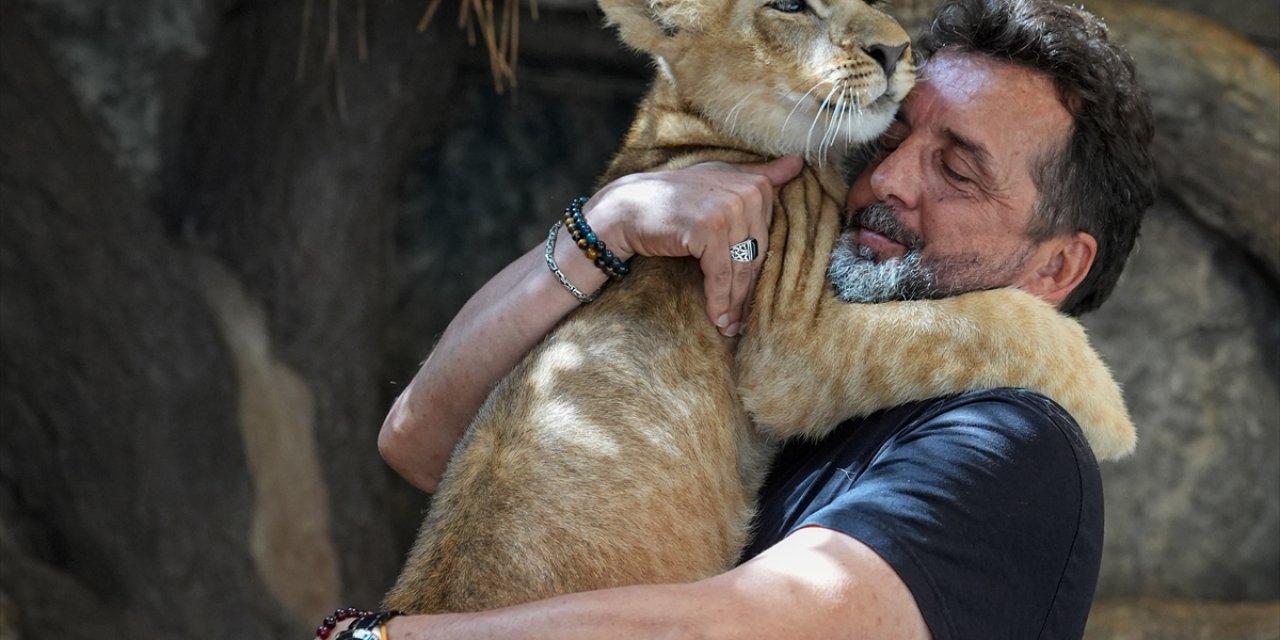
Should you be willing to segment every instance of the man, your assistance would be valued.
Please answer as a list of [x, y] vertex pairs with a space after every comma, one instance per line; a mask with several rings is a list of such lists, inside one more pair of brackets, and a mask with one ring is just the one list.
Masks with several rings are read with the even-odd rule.
[[[693, 584], [640, 586], [583, 593], [480, 614], [396, 617], [385, 628], [389, 640], [466, 637], [575, 638], [723, 637], [734, 638], [1049, 638], [1081, 636], [1091, 601], [1100, 559], [1102, 510], [1099, 470], [1077, 426], [1056, 404], [1028, 390], [980, 391], [897, 407], [841, 427], [824, 442], [791, 444], [784, 450], [764, 491], [757, 535], [738, 568]], [[999, 286], [1018, 286], [1075, 314], [1095, 308], [1108, 296], [1136, 239], [1142, 211], [1152, 202], [1151, 117], [1127, 56], [1106, 41], [1102, 26], [1087, 13], [1037, 0], [962, 0], [943, 8], [918, 48], [931, 57], [877, 155], [849, 192], [849, 226], [833, 261], [831, 278], [841, 296], [853, 302], [936, 296]], [[492, 386], [577, 303], [548, 273], [538, 247], [502, 271], [468, 302], [389, 415], [378, 444], [388, 463], [423, 490], [433, 490], [452, 446]], [[583, 209], [592, 226], [618, 255], [694, 256], [704, 266], [708, 318], [728, 336], [742, 331], [744, 306], [759, 264], [731, 262], [726, 248], [746, 238], [766, 238], [772, 189], [796, 175], [798, 160], [787, 158], [757, 166], [704, 165], [681, 171], [630, 176], [605, 187]], [[605, 277], [566, 242], [558, 242], [560, 269], [583, 290], [593, 290]]]

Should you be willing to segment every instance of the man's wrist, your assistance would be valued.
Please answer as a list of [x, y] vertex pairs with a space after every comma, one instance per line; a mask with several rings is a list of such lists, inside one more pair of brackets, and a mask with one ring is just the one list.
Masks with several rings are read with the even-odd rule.
[[582, 211], [592, 228], [601, 239], [605, 241], [614, 254], [619, 260], [626, 261], [633, 257], [635, 253], [628, 242], [622, 223], [629, 215], [625, 212], [618, 211], [617, 207], [601, 207], [597, 201], [593, 200], [582, 206]]
[[[317, 630], [317, 637], [324, 640], [328, 637], [330, 632], [335, 631], [339, 632], [332, 640], [389, 640], [389, 622], [403, 613], [393, 610], [388, 611], [372, 612], [363, 611], [357, 612], [351, 609], [339, 609], [334, 615], [326, 619]], [[353, 612], [362, 614], [354, 617], [343, 617], [344, 612]], [[348, 626], [342, 629], [342, 623], [346, 620], [352, 620]]]
[[[607, 276], [578, 248], [566, 229], [560, 224], [555, 233], [554, 245], [552, 252], [555, 266], [561, 276], [566, 279], [583, 293], [597, 292], [608, 280]], [[579, 297], [579, 303], [583, 298]]]

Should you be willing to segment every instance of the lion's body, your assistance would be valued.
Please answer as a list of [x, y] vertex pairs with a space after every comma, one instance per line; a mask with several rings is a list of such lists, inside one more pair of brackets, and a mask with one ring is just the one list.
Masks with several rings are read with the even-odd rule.
[[[506, 378], [487, 401], [451, 461], [408, 566], [387, 605], [401, 609], [432, 611], [478, 610], [576, 591], [643, 582], [684, 581], [715, 573], [730, 565], [743, 545], [752, 497], [767, 460], [763, 441], [749, 425], [733, 389], [731, 345], [700, 316], [700, 289], [685, 285], [697, 276], [697, 263], [657, 260], [637, 265], [617, 291], [588, 306], [560, 328]], [[707, 331], [672, 331], [695, 326], [699, 319]]]
[[[1090, 432], [1110, 437], [1101, 457], [1131, 448], [1131, 429], [1117, 388], [1093, 355], [1077, 325], [1028, 295], [1010, 291], [978, 293], [946, 301], [879, 305], [840, 305], [830, 293], [824, 276], [847, 189], [827, 154], [836, 144], [872, 138], [885, 125], [912, 79], [851, 81], [844, 99], [861, 101], [867, 119], [861, 123], [839, 108], [813, 138], [815, 115], [805, 113], [793, 127], [786, 109], [823, 74], [867, 75], [868, 46], [905, 44], [906, 36], [890, 19], [857, 0], [838, 0], [821, 6], [830, 27], [818, 34], [810, 24], [771, 30], [758, 24], [772, 19], [755, 0], [703, 2], [699, 11], [678, 11], [679, 0], [640, 6], [621, 0], [601, 2], [627, 42], [661, 58], [662, 71], [605, 179], [637, 171], [682, 167], [706, 160], [755, 161], [771, 155], [819, 150], [801, 177], [781, 189], [749, 331], [743, 344], [720, 336], [705, 317], [699, 266], [690, 259], [636, 259], [628, 278], [573, 314], [495, 388], [456, 450], [406, 566], [385, 605], [412, 612], [482, 610], [570, 592], [631, 584], [691, 581], [731, 568], [746, 541], [753, 503], [776, 442], [790, 435], [819, 436], [842, 419], [914, 399], [988, 386], [1031, 386], [1064, 403]], [[1041, 373], [1065, 351], [1087, 350], [1082, 373], [1058, 377]], [[761, 95], [785, 82], [798, 83], [786, 107]], [[779, 53], [740, 58], [756, 44], [802, 61], [786, 63]], [[937, 363], [957, 356], [975, 365], [938, 369]], [[978, 327], [953, 344], [948, 328]], [[865, 104], [887, 92], [893, 105]], [[1012, 312], [1022, 326], [1001, 332]], [[858, 374], [863, 362], [878, 363], [872, 374]], [[828, 68], [799, 68], [825, 59]], [[856, 334], [878, 331], [874, 340]]]

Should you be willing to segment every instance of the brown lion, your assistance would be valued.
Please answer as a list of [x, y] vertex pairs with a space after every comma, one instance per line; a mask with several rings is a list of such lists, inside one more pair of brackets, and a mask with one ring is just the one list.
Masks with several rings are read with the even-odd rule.
[[[791, 436], [821, 437], [842, 420], [913, 400], [979, 388], [1018, 386], [1037, 390], [1061, 403], [1081, 424], [1099, 457], [1116, 457], [1133, 448], [1133, 432], [1119, 390], [1089, 346], [1080, 325], [1033, 296], [1011, 289], [974, 293], [938, 301], [854, 305], [837, 302], [825, 278], [848, 186], [836, 168], [846, 147], [873, 139], [887, 126], [915, 79], [908, 36], [894, 20], [862, 0], [599, 0], [625, 43], [653, 55], [659, 70], [629, 134], [603, 179], [708, 161], [755, 162], [783, 154], [801, 154], [809, 163], [800, 177], [778, 191], [767, 259], [756, 290], [746, 338], [725, 338], [705, 319], [700, 267], [694, 259], [635, 259], [629, 276], [567, 319], [502, 381], [483, 405], [454, 453], [407, 563], [384, 605], [409, 612], [451, 612], [489, 609], [572, 592], [632, 584], [694, 581], [732, 568], [745, 544], [757, 492], [777, 442]], [[1079, 363], [1061, 363], [1061, 354], [1074, 354]]]

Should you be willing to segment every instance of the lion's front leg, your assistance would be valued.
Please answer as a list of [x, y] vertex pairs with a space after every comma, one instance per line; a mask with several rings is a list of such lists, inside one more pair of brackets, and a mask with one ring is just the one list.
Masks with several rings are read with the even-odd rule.
[[818, 437], [847, 415], [835, 384], [845, 378], [848, 353], [838, 342], [836, 329], [823, 326], [831, 312], [825, 308], [835, 303], [829, 291], [826, 274], [832, 250], [839, 232], [842, 204], [828, 184], [825, 190], [821, 179], [808, 170], [800, 178], [778, 191], [768, 254], [756, 288], [748, 328], [737, 350], [738, 390], [746, 408], [758, 428], [781, 437], [804, 434]]

